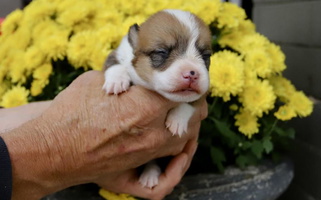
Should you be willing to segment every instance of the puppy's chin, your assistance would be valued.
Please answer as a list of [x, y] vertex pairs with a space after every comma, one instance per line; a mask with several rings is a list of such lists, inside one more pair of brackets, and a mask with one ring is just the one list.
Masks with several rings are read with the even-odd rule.
[[159, 93], [166, 98], [174, 102], [192, 102], [197, 100], [203, 95], [197, 92], [188, 90], [176, 91], [170, 92], [166, 91], [158, 90], [158, 94]]

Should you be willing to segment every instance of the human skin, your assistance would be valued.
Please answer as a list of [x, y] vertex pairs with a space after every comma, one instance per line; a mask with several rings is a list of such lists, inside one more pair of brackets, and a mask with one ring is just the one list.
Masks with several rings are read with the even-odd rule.
[[[37, 199], [70, 186], [91, 182], [96, 183], [109, 190], [116, 192], [128, 193], [141, 197], [151, 199], [161, 199], [172, 191], [173, 187], [178, 183], [189, 166], [197, 146], [197, 140], [200, 122], [207, 114], [207, 107], [204, 99], [196, 104], [196, 111], [189, 124], [189, 132], [182, 137], [173, 136], [164, 126], [167, 112], [178, 104], [167, 100], [156, 93], [137, 86], [132, 86], [129, 91], [118, 96], [105, 94], [102, 88], [104, 80], [102, 72], [92, 71], [80, 76], [66, 89], [59, 94], [52, 102], [45, 102], [35, 112], [30, 111], [28, 106], [24, 108], [31, 112], [31, 120], [25, 118], [16, 122], [20, 125], [9, 124], [5, 129], [12, 129], [0, 134], [8, 146], [13, 169], [13, 194], [12, 199]], [[161, 176], [159, 185], [152, 189], [144, 188], [138, 183], [138, 176], [135, 169], [153, 159], [170, 155], [175, 156]], [[7, 110], [0, 110], [1, 117], [4, 112], [11, 113]]]

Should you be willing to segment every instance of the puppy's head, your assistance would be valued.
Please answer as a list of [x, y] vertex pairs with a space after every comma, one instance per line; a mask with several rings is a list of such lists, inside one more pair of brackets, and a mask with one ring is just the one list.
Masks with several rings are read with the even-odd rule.
[[128, 35], [129, 41], [134, 50], [134, 58], [132, 62], [135, 69], [139, 77], [153, 89], [165, 97], [173, 101], [180, 102], [190, 102], [199, 99], [208, 89], [209, 85], [208, 68], [210, 63], [211, 47], [211, 34], [206, 24], [194, 15], [188, 12], [177, 10], [165, 10], [155, 14], [139, 27], [136, 25], [132, 26]]

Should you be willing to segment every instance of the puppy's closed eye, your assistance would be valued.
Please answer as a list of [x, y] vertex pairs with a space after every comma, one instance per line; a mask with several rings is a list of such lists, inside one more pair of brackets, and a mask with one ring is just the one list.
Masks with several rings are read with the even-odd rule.
[[152, 66], [155, 68], [157, 68], [163, 65], [166, 60], [169, 56], [170, 54], [170, 50], [168, 49], [162, 48], [158, 48], [160, 49], [157, 49], [153, 51], [149, 54], [149, 56], [152, 62]]

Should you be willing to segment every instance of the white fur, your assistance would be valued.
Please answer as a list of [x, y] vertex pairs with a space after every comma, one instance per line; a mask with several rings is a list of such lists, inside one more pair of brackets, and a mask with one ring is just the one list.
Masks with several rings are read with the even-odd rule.
[[[208, 72], [205, 66], [204, 67], [203, 61], [196, 58], [192, 59], [188, 59], [179, 59], [174, 62], [166, 71], [155, 71], [153, 76], [154, 90], [156, 91], [165, 97], [175, 102], [192, 102], [200, 98], [208, 89], [209, 85], [209, 81]], [[198, 86], [199, 84], [200, 93], [198, 94], [196, 93], [185, 96], [176, 93], [172, 93], [177, 87], [178, 82], [180, 82], [182, 77], [182, 73], [183, 69], [184, 67], [186, 71], [196, 71], [199, 73]]]
[[[177, 10], [164, 10], [174, 16], [184, 25], [189, 29], [191, 37], [185, 54], [172, 63], [172, 65], [163, 71], [154, 70], [151, 79], [151, 83], [148, 83], [141, 78], [140, 78], [131, 62], [134, 57], [132, 48], [128, 40], [128, 36], [125, 36], [116, 51], [116, 57], [119, 62], [119, 64], [109, 67], [105, 73], [105, 83], [103, 87], [109, 94], [118, 94], [127, 90], [132, 82], [136, 85], [140, 85], [146, 88], [156, 91], [170, 100], [177, 102], [183, 102], [168, 112], [165, 124], [171, 133], [180, 137], [187, 132], [188, 124], [189, 120], [195, 111], [195, 107], [185, 102], [191, 102], [197, 100], [207, 92], [209, 85], [209, 79], [207, 70], [203, 60], [198, 54], [195, 43], [199, 34], [198, 24], [190, 13]], [[158, 184], [158, 178], [161, 173], [160, 169], [155, 162], [148, 163], [140, 177], [139, 182], [145, 187], [152, 188]], [[198, 72], [199, 76], [197, 82], [199, 93], [192, 92], [182, 93], [172, 92], [177, 90], [177, 86], [182, 82], [182, 73], [188, 72], [193, 71]]]
[[128, 90], [129, 86], [130, 86], [130, 82], [134, 82], [134, 84], [139, 85], [141, 85], [149, 89], [151, 89], [149, 85], [139, 77], [131, 62], [134, 57], [133, 53], [133, 49], [130, 44], [128, 40], [128, 36], [126, 35], [122, 40], [119, 46], [116, 50], [116, 57], [119, 63], [119, 64], [109, 67], [105, 72], [105, 82], [103, 86], [103, 89], [109, 94], [118, 94]]
[[131, 79], [129, 75], [125, 65], [118, 64], [112, 66], [107, 70], [105, 72], [105, 82], [103, 86], [103, 89], [109, 94], [118, 94], [128, 90], [129, 86], [130, 88], [130, 83]]
[[166, 123], [166, 127], [174, 134], [172, 135], [177, 135], [180, 137], [187, 132], [188, 124], [189, 120], [193, 114], [195, 110], [195, 108], [191, 105], [186, 103], [182, 103], [178, 106], [176, 107], [171, 110], [170, 111], [167, 116]]
[[161, 169], [160, 168], [155, 162], [156, 161], [149, 161], [151, 162], [147, 163], [142, 174], [140, 176], [139, 180], [140, 184], [141, 184], [145, 187], [152, 188], [158, 185], [158, 177], [159, 177], [161, 173]]

